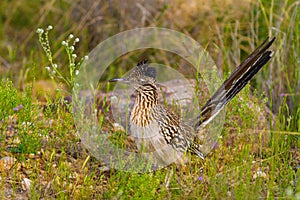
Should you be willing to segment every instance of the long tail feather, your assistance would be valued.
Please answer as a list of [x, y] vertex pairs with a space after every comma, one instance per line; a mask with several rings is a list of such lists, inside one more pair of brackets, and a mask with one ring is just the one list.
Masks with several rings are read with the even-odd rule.
[[275, 39], [275, 36], [272, 40], [268, 41], [268, 38], [256, 49], [249, 55], [247, 59], [240, 64], [229, 77], [224, 82], [201, 109], [201, 114], [196, 118], [195, 129], [203, 127], [211, 121], [223, 108], [236, 94], [242, 90], [245, 86], [253, 77], [272, 57], [274, 52], [267, 49], [271, 46]]

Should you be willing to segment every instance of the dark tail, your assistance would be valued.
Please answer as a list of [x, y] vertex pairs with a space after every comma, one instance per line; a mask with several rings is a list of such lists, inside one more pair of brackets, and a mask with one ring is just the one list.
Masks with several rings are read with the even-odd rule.
[[223, 108], [238, 92], [242, 90], [245, 86], [253, 77], [272, 57], [274, 52], [267, 49], [271, 46], [275, 39], [275, 37], [269, 41], [269, 37], [253, 52], [249, 55], [247, 59], [240, 64], [229, 77], [212, 96], [207, 102], [201, 109], [200, 116], [197, 117], [195, 125], [196, 129], [203, 127], [211, 121]]

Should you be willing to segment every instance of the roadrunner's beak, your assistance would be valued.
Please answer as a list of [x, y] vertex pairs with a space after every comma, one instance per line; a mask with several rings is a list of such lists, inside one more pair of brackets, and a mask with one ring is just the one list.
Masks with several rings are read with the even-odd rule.
[[116, 82], [129, 83], [129, 81], [123, 78], [112, 78], [114, 79], [110, 79], [109, 82]]

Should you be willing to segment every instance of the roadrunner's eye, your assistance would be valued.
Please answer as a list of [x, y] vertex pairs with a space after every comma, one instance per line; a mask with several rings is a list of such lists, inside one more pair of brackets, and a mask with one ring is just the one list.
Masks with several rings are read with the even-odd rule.
[[155, 79], [156, 77], [156, 72], [155, 68], [151, 67], [148, 67], [145, 73], [146, 76], [150, 77]]

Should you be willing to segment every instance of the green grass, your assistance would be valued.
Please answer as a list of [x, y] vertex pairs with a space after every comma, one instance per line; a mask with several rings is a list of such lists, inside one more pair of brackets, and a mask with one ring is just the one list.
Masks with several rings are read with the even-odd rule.
[[[279, 132], [269, 133], [266, 127], [263, 131], [260, 123], [256, 123], [259, 119], [259, 113], [248, 107], [249, 97], [249, 87], [245, 90], [229, 105], [227, 122], [231, 126], [226, 126], [223, 132], [223, 137], [219, 142], [219, 147], [204, 161], [192, 155], [190, 163], [184, 167], [180, 167], [173, 165], [155, 172], [140, 174], [111, 170], [107, 172], [98, 171], [101, 164], [97, 160], [89, 158], [88, 153], [81, 148], [75, 134], [72, 115], [59, 106], [56, 111], [45, 111], [37, 105], [33, 105], [33, 100], [30, 96], [30, 90], [26, 93], [20, 93], [13, 86], [11, 82], [1, 81], [1, 108], [3, 116], [1, 144], [3, 155], [14, 157], [17, 160], [11, 169], [1, 171], [1, 184], [6, 190], [12, 188], [13, 193], [12, 197], [26, 196], [32, 198], [51, 198], [66, 199], [73, 198], [77, 199], [86, 198], [132, 198], [136, 199], [173, 198], [177, 199], [186, 198], [245, 198], [262, 197], [275, 198], [299, 195], [300, 187], [297, 178], [300, 172], [294, 169], [298, 165], [297, 160], [299, 142], [295, 136]], [[20, 144], [11, 148], [7, 148], [10, 144], [12, 138], [4, 135], [7, 125], [14, 125], [17, 132], [12, 137], [19, 137]], [[22, 182], [24, 177], [28, 178], [33, 181], [31, 190], [21, 194]], [[258, 143], [263, 135], [273, 138], [267, 143]], [[263, 109], [264, 105], [257, 99], [254, 105]], [[21, 104], [25, 107], [17, 112], [13, 109]], [[28, 121], [34, 124], [24, 128], [23, 123]], [[13, 124], [7, 120], [12, 117], [17, 121]], [[277, 118], [283, 120], [284, 116], [280, 114]], [[8, 197], [2, 192], [2, 198]], [[232, 131], [232, 126], [238, 128]]]
[[[9, 157], [16, 159], [12, 165], [5, 165], [2, 159], [0, 163], [0, 199], [22, 198], [37, 199], [153, 199], [221, 199], [225, 198], [236, 199], [278, 198], [300, 199], [300, 156], [299, 152], [300, 142], [300, 76], [300, 23], [299, 1], [253, 1], [248, 4], [243, 4], [238, 1], [221, 6], [217, 0], [210, 4], [208, 9], [204, 6], [202, 12], [196, 12], [192, 6], [178, 0], [175, 5], [158, 5], [144, 25], [137, 24], [136, 20], [121, 12], [122, 5], [114, 1], [112, 8], [105, 2], [100, 8], [103, 21], [97, 25], [101, 34], [88, 25], [88, 16], [79, 23], [69, 2], [61, 1], [49, 1], [45, 4], [15, 0], [0, 2], [0, 47], [1, 61], [0, 72], [2, 76], [0, 82], [0, 158]], [[50, 66], [53, 71], [55, 62], [59, 65], [59, 73], [66, 78], [67, 82], [53, 77], [54, 84], [74, 86], [74, 75], [76, 68], [70, 70], [70, 66], [80, 60], [70, 60], [70, 52], [65, 53], [61, 42], [72, 33], [80, 38], [80, 42], [75, 45], [75, 53], [82, 58], [97, 42], [126, 29], [147, 25], [171, 28], [189, 34], [206, 47], [219, 66], [227, 74], [256, 46], [268, 35], [277, 36], [276, 42], [272, 48], [277, 52], [270, 63], [259, 72], [253, 81], [227, 106], [226, 123], [216, 149], [204, 160], [189, 154], [190, 162], [184, 166], [171, 165], [158, 171], [140, 174], [120, 171], [112, 169], [102, 171], [103, 166], [82, 145], [77, 135], [73, 117], [60, 103], [64, 95], [63, 90], [47, 97], [47, 102], [34, 95], [38, 82], [50, 78], [44, 66]], [[186, 64], [183, 59], [166, 52], [151, 50], [131, 52], [118, 60], [108, 69], [107, 78], [123, 74], [145, 52], [150, 59], [176, 67], [181, 70], [180, 66]], [[53, 63], [51, 63], [38, 43], [37, 28], [47, 26], [51, 23], [55, 28], [49, 34]], [[124, 147], [125, 135], [120, 132], [112, 133], [111, 141]], [[104, 129], [111, 125], [105, 119], [106, 111], [99, 116]], [[26, 188], [24, 178], [31, 180], [31, 188]], [[270, 108], [276, 114], [268, 114], [266, 107]], [[73, 89], [65, 86], [69, 92]]]

